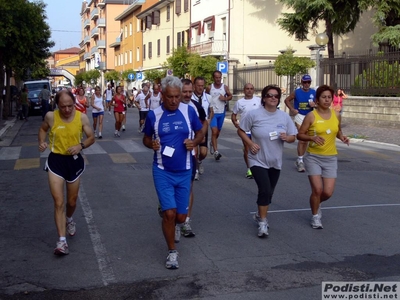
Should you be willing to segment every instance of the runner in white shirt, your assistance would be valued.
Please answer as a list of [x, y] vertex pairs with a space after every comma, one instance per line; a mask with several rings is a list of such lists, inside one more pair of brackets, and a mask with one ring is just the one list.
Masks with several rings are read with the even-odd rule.
[[[232, 111], [231, 119], [235, 127], [239, 129], [239, 121], [237, 118], [238, 113], [242, 119], [245, 116], [247, 112], [259, 108], [261, 105], [261, 98], [254, 96], [254, 87], [252, 83], [247, 83], [244, 87], [244, 97], [238, 100], [235, 104]], [[248, 155], [249, 148], [247, 144], [243, 141], [244, 149], [243, 147], [244, 156], [244, 160], [246, 164], [247, 168], [246, 177], [252, 180], [253, 176], [249, 166]], [[247, 135], [251, 138], [251, 132], [246, 132]]]
[[[200, 103], [200, 104], [204, 109], [206, 114], [206, 118], [209, 124], [214, 115], [214, 110], [210, 104], [211, 96], [205, 92], [204, 87], [205, 89], [205, 78], [201, 77], [196, 77], [194, 80], [193, 89], [193, 93], [191, 99]], [[199, 180], [198, 174], [204, 174], [204, 168], [201, 162], [207, 157], [208, 149], [208, 129], [205, 134], [204, 140], [196, 148], [197, 153], [196, 154], [197, 160], [196, 171], [197, 169], [195, 180]]]
[[111, 114], [111, 102], [112, 98], [114, 95], [114, 90], [111, 85], [112, 84], [108, 84], [107, 87], [108, 88], [104, 91], [103, 96], [105, 97], [106, 105], [106, 110], [108, 107], [109, 113], [110, 116]]
[[150, 94], [148, 86], [145, 82], [142, 86], [142, 88], [141, 92], [137, 95], [136, 99], [136, 103], [139, 110], [139, 127], [138, 131], [141, 133], [143, 129], [146, 118], [149, 111], [149, 106], [148, 99], [149, 99], [151, 94]]
[[151, 96], [150, 96], [148, 101], [149, 103], [149, 109], [152, 110], [153, 110], [160, 106], [162, 102], [162, 95], [159, 89], [159, 85], [158, 84], [154, 84], [153, 87], [153, 92], [151, 92]]

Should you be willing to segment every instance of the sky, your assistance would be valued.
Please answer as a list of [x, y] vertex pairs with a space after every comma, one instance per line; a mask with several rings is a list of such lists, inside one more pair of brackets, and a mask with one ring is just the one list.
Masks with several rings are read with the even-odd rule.
[[51, 48], [51, 52], [57, 51], [73, 47], [79, 47], [79, 43], [81, 42], [81, 18], [80, 14], [83, 0], [42, 0], [47, 5], [46, 10], [47, 19], [46, 21], [50, 27], [52, 34], [51, 39], [55, 42], [55, 46]]

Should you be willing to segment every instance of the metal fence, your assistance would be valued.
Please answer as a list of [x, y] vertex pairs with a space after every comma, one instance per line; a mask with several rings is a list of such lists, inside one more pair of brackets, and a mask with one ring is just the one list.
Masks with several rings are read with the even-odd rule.
[[347, 94], [361, 96], [400, 96], [400, 52], [378, 52], [376, 53], [370, 53], [362, 55], [347, 55], [345, 54], [341, 57], [330, 59], [324, 59], [320, 62], [321, 70], [321, 83], [327, 84], [335, 88], [342, 88]]
[[233, 94], [239, 94], [243, 92], [244, 85], [247, 83], [252, 83], [255, 89], [255, 93], [260, 94], [264, 87], [270, 84], [275, 84], [282, 87], [282, 78], [275, 73], [275, 69], [273, 65], [268, 65], [264, 66], [259, 66], [243, 67], [239, 68], [235, 67], [233, 70]]

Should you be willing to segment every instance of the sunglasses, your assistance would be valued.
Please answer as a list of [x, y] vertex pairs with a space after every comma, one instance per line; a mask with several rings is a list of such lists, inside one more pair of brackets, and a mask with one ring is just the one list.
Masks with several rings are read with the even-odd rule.
[[280, 95], [276, 94], [267, 93], [265, 97], [268, 98], [274, 98], [278, 99], [280, 97], [278, 96]]
[[311, 84], [311, 81], [304, 81], [301, 83], [306, 84]]

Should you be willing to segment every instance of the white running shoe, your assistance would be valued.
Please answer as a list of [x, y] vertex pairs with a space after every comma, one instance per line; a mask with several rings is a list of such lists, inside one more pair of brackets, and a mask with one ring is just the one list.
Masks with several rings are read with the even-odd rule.
[[168, 269], [178, 269], [179, 267], [178, 260], [178, 252], [175, 250], [170, 250], [167, 257], [165, 267]]
[[311, 221], [311, 225], [313, 229], [323, 229], [323, 228], [320, 217], [317, 214], [316, 216], [312, 216]]
[[260, 238], [268, 236], [269, 232], [268, 234], [268, 226], [267, 222], [259, 222], [258, 233], [258, 237], [260, 237]]

